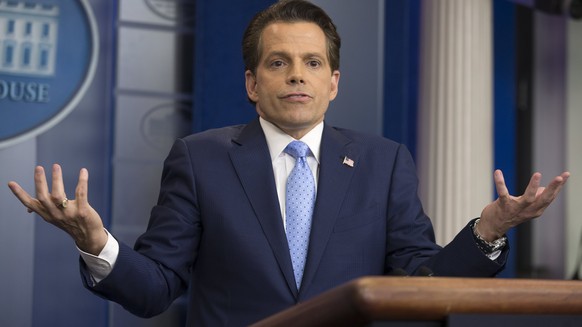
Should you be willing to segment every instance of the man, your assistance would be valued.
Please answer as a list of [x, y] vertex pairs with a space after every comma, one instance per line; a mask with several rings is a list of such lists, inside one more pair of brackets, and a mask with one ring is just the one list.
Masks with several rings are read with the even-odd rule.
[[[539, 216], [555, 197], [568, 178], [568, 172], [558, 176], [545, 188], [539, 187], [541, 174], [534, 174], [524, 196], [514, 197], [508, 194], [501, 172], [496, 170], [494, 180], [500, 197], [484, 209], [479, 220], [472, 220], [449, 245], [442, 249], [435, 244], [432, 226], [417, 197], [417, 178], [411, 156], [404, 146], [383, 138], [332, 127], [323, 122], [327, 107], [338, 93], [340, 40], [331, 19], [319, 8], [303, 0], [281, 1], [255, 16], [244, 34], [243, 51], [247, 95], [260, 117], [248, 124], [211, 130], [177, 140], [165, 162], [158, 204], [153, 208], [148, 229], [131, 249], [104, 230], [100, 217], [89, 205], [87, 194], [88, 171], [81, 170], [74, 200], [66, 200], [60, 166], [54, 165], [52, 174], [53, 186], [49, 193], [43, 167], [37, 167], [35, 173], [36, 199], [31, 197], [14, 182], [9, 183], [10, 188], [25, 206], [72, 236], [82, 253], [81, 267], [84, 284], [94, 293], [119, 303], [137, 315], [147, 317], [159, 314], [189, 288], [188, 323], [208, 326], [247, 325], [359, 276], [389, 274], [400, 269], [412, 275], [427, 269], [438, 276], [493, 276], [503, 268], [508, 250], [504, 234], [513, 226]], [[299, 189], [297, 198], [316, 201], [298, 209], [289, 195]], [[287, 149], [297, 140], [306, 153], [299, 155]], [[300, 174], [302, 186], [291, 183]]]

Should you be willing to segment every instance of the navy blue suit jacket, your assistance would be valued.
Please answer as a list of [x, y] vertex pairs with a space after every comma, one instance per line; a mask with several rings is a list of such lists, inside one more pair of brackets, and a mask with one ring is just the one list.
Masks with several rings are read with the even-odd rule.
[[[301, 289], [296, 289], [293, 272], [276, 191], [272, 165], [265, 137], [257, 119], [249, 124], [207, 131], [177, 140], [165, 162], [158, 204], [153, 208], [148, 229], [137, 241], [134, 250], [121, 243], [117, 263], [109, 276], [93, 288], [83, 262], [82, 269], [85, 283], [93, 292], [121, 304], [131, 312], [144, 317], [155, 315], [166, 309], [172, 301], [190, 288], [188, 320], [190, 325], [219, 326], [242, 326], [256, 321], [360, 276], [389, 274], [393, 269], [403, 269], [412, 275], [420, 266], [427, 266], [438, 276], [493, 276], [502, 269], [507, 250], [498, 261], [490, 261], [476, 246], [470, 228], [463, 229], [453, 241], [443, 249], [435, 244], [431, 222], [424, 212], [417, 196], [417, 176], [411, 155], [404, 146], [383, 138], [326, 126], [322, 136], [318, 188], [306, 265]], [[342, 163], [345, 155], [354, 161], [353, 167]]]

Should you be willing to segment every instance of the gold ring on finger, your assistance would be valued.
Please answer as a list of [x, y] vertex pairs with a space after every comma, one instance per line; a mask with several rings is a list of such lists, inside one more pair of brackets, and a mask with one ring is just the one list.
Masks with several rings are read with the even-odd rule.
[[68, 202], [69, 200], [65, 197], [60, 204], [56, 205], [60, 208], [63, 209], [67, 208], [68, 204]]

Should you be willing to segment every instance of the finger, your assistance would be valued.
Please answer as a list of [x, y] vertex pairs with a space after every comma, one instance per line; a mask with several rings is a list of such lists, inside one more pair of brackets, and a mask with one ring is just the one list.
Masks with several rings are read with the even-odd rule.
[[80, 170], [79, 177], [79, 178], [75, 193], [76, 201], [79, 207], [83, 207], [88, 205], [88, 170], [84, 168]]
[[552, 191], [556, 188], [561, 188], [567, 181], [570, 175], [570, 173], [569, 172], [565, 172], [560, 175], [555, 177], [549, 184], [547, 188], [552, 189]]
[[503, 198], [509, 196], [509, 192], [507, 188], [505, 183], [503, 174], [501, 170], [497, 169], [494, 173], [494, 182], [495, 184], [498, 197]]
[[537, 172], [532, 175], [532, 176], [528, 185], [523, 195], [523, 198], [528, 202], [532, 202], [536, 199], [536, 195], [540, 186], [541, 176], [542, 178], [541, 173]]
[[13, 181], [9, 181], [11, 182], [8, 182], [8, 186], [11, 191], [18, 197], [18, 195], [17, 194], [23, 191], [24, 191], [20, 186], [19, 184]]
[[34, 179], [35, 185], [36, 197], [44, 206], [48, 207], [50, 201], [49, 197], [48, 188], [47, 182], [44, 169], [42, 166], [38, 166], [35, 168]]
[[33, 200], [34, 200], [20, 185], [15, 182], [12, 181], [8, 183], [8, 186], [12, 192], [24, 206], [28, 208], [29, 212], [30, 211], [32, 206], [33, 206]]
[[547, 189], [544, 187], [539, 187], [536, 193], [536, 198], [537, 198], [541, 197], [544, 192]]
[[66, 198], [66, 193], [65, 193], [61, 166], [54, 163], [52, 171], [52, 188], [51, 195], [55, 203], [58, 203], [62, 201]]
[[555, 199], [559, 193], [569, 177], [569, 172], [566, 172], [554, 178], [540, 195], [541, 202], [548, 203]]

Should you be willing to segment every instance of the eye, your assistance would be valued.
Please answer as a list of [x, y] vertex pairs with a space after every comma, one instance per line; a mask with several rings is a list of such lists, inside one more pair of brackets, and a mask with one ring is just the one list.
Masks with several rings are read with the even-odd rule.
[[317, 68], [321, 66], [321, 62], [318, 60], [309, 60], [307, 63], [307, 65], [311, 68]]
[[270, 63], [270, 67], [275, 68], [280, 68], [284, 66], [285, 65], [284, 61], [280, 60], [275, 60]]

